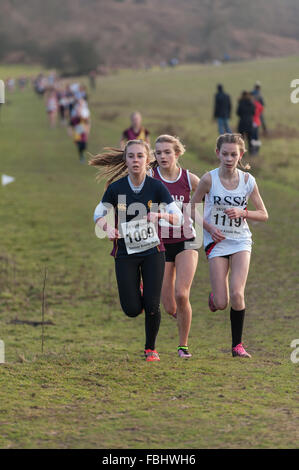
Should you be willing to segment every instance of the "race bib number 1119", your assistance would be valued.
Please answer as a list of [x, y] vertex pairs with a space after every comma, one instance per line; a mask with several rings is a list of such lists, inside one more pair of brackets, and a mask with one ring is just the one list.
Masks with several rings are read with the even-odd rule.
[[234, 219], [230, 219], [224, 211], [230, 207], [228, 206], [212, 206], [211, 217], [212, 224], [224, 234], [227, 238], [234, 239], [238, 239], [246, 237], [246, 234], [244, 233], [245, 223], [243, 218], [241, 217]]

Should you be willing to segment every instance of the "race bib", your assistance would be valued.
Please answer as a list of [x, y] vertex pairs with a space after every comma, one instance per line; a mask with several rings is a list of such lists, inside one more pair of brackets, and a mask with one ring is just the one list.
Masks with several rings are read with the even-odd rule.
[[243, 218], [241, 217], [234, 219], [230, 219], [224, 211], [233, 207], [226, 205], [213, 205], [211, 212], [211, 221], [215, 228], [219, 229], [223, 233], [226, 238], [231, 239], [239, 239], [247, 237], [245, 222]]
[[137, 220], [121, 224], [122, 230], [127, 251], [128, 255], [129, 254], [139, 253], [151, 249], [160, 244], [160, 240], [157, 234], [154, 223], [148, 222], [144, 219], [145, 220]]

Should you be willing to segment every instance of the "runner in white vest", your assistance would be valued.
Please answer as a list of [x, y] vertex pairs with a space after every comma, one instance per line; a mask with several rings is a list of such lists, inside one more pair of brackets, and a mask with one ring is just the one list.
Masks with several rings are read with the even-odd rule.
[[[249, 268], [252, 243], [250, 230], [246, 220], [259, 221], [259, 222], [268, 220], [268, 214], [261, 197], [254, 177], [248, 173], [237, 169], [238, 165], [247, 170], [249, 165], [243, 166], [241, 162], [245, 149], [245, 144], [240, 134], [225, 134], [218, 137], [216, 147], [216, 153], [220, 161], [220, 166], [204, 175], [201, 179], [197, 189], [192, 199], [192, 203], [200, 203], [204, 197], [204, 218], [203, 222], [205, 251], [209, 262], [212, 291], [209, 296], [209, 306], [212, 312], [226, 309], [230, 297], [231, 305], [230, 313], [232, 337], [232, 356], [251, 357], [244, 348], [242, 342], [242, 335], [245, 312], [244, 294]], [[249, 198], [256, 209], [248, 211], [247, 205]], [[229, 267], [231, 271], [229, 283], [228, 279]]]

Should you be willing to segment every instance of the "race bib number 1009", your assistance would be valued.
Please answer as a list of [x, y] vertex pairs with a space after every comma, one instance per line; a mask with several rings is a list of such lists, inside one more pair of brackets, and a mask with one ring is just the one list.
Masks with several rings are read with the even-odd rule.
[[243, 218], [241, 217], [234, 219], [230, 219], [224, 211], [228, 209], [231, 206], [212, 206], [211, 217], [212, 224], [224, 234], [226, 238], [233, 239], [238, 239], [246, 237], [246, 234], [244, 233], [245, 223]]
[[147, 220], [137, 220], [121, 224], [122, 230], [127, 251], [128, 254], [132, 254], [142, 252], [151, 249], [160, 244], [160, 240], [158, 236], [156, 231], [155, 226], [152, 222], [147, 222]]

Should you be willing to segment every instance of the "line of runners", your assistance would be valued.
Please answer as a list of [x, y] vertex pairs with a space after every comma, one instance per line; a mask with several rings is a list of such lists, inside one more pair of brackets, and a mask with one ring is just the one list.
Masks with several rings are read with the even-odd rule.
[[[188, 339], [192, 316], [192, 308], [190, 302], [190, 291], [198, 260], [198, 246], [192, 220], [203, 226], [204, 246], [209, 264], [211, 288], [208, 303], [211, 311], [224, 310], [231, 303], [230, 315], [232, 339], [232, 355], [247, 358], [251, 357], [242, 344], [242, 336], [245, 311], [244, 293], [249, 269], [252, 241], [247, 221], [267, 221], [268, 215], [254, 177], [246, 171], [251, 167], [241, 164], [246, 148], [241, 134], [223, 134], [218, 137], [216, 144], [216, 153], [220, 166], [203, 175], [201, 179], [179, 165], [179, 160], [186, 150], [178, 138], [164, 134], [156, 139], [154, 154], [144, 140], [129, 140], [123, 149], [108, 148], [88, 161], [90, 165], [101, 167], [100, 176], [107, 179], [106, 191], [94, 212], [95, 228], [106, 234], [113, 243], [112, 255], [115, 259], [115, 269], [121, 306], [126, 316], [133, 317], [145, 313], [145, 343], [144, 354], [147, 362], [161, 360], [155, 346], [160, 324], [160, 297], [167, 313], [177, 319], [179, 335], [178, 355], [182, 358], [190, 358], [191, 354], [188, 348]], [[204, 206], [203, 219], [196, 206], [203, 202]], [[255, 210], [247, 210], [249, 198]]]

